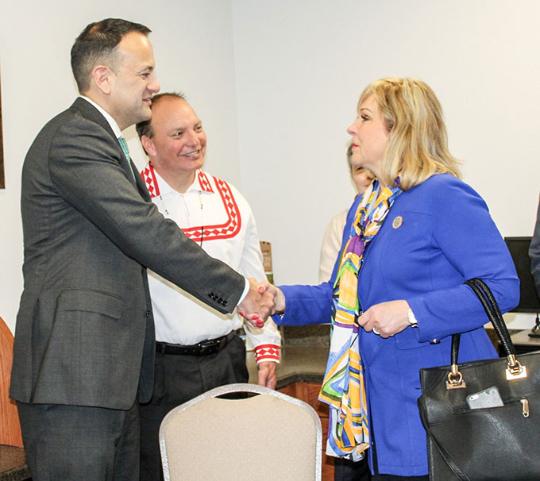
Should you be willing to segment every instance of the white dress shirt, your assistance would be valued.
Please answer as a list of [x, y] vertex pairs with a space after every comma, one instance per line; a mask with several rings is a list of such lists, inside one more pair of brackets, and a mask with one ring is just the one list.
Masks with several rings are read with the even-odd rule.
[[[234, 187], [222, 180], [200, 170], [196, 171], [195, 180], [184, 194], [176, 191], [148, 164], [141, 173], [154, 203], [162, 214], [176, 223], [183, 229], [185, 235], [198, 244], [211, 256], [221, 260], [246, 277], [253, 277], [258, 280], [265, 280], [259, 241], [254, 217], [247, 201]], [[149, 284], [155, 321], [157, 341], [183, 345], [191, 345], [207, 339], [211, 339], [226, 335], [242, 326], [242, 319], [236, 314], [220, 314], [153, 272], [149, 271]], [[246, 322], [244, 326], [248, 348], [255, 348], [258, 361], [279, 361], [280, 334], [270, 317], [262, 329], [253, 328]]]
[[122, 135], [121, 131], [117, 123], [111, 115], [102, 107], [98, 104], [86, 96], [80, 95], [80, 97], [88, 102], [98, 110], [104, 117], [110, 126], [114, 133], [117, 138], [121, 137]]

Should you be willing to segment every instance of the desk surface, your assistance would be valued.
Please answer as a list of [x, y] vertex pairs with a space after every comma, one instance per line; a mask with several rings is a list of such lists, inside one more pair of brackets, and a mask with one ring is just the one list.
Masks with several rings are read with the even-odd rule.
[[524, 346], [533, 349], [536, 347], [540, 351], [540, 338], [529, 337], [528, 334], [531, 331], [527, 329], [519, 332], [511, 336], [512, 343], [516, 346]]

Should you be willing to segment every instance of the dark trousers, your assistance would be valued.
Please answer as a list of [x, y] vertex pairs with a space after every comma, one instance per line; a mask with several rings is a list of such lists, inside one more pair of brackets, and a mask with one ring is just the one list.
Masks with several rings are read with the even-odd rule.
[[163, 475], [159, 447], [159, 429], [161, 422], [167, 413], [174, 408], [213, 388], [226, 384], [248, 382], [248, 372], [246, 366], [246, 354], [244, 342], [237, 336], [233, 337], [222, 350], [213, 354], [202, 356], [166, 354], [156, 353], [154, 394], [149, 404], [140, 404], [141, 426], [141, 458], [140, 481], [158, 481], [163, 479]]
[[33, 481], [137, 481], [139, 474], [139, 420], [137, 403], [129, 410], [117, 410], [102, 408], [60, 405], [28, 404], [19, 402], [18, 407], [27, 461]]
[[371, 476], [366, 457], [358, 462], [353, 462], [345, 459], [335, 458], [334, 461], [334, 481], [371, 481]]

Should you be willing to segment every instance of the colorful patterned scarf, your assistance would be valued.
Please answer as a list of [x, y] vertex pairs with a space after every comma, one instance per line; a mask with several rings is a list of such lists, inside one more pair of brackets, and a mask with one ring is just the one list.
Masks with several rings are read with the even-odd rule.
[[393, 203], [401, 192], [397, 182], [395, 187], [391, 189], [375, 181], [367, 202], [360, 202], [345, 245], [342, 251], [339, 267], [334, 285], [331, 346], [327, 367], [319, 398], [323, 402], [329, 405], [329, 428], [327, 447], [327, 454], [334, 457], [340, 457], [357, 461], [363, 457], [363, 452], [369, 447], [370, 437], [368, 422], [368, 407], [364, 382], [362, 362], [359, 350], [358, 333], [359, 327], [355, 322], [361, 313], [358, 296], [358, 275], [363, 263], [365, 251], [368, 245], [378, 233]]

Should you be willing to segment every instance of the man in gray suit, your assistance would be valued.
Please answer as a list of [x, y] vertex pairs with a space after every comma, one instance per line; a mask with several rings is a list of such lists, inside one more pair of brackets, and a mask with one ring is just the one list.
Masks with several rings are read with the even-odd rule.
[[88, 26], [76, 40], [71, 52], [72, 69], [81, 95], [70, 108], [49, 121], [36, 138], [25, 159], [22, 181], [22, 210], [25, 256], [23, 269], [25, 282], [16, 327], [11, 394], [18, 404], [27, 458], [34, 481], [138, 480], [139, 428], [137, 401], [150, 400], [153, 385], [154, 327], [145, 268], [149, 268], [220, 312], [231, 312], [237, 307], [257, 326], [273, 307], [270, 293], [258, 293], [255, 285], [224, 264], [208, 256], [196, 244], [186, 238], [174, 222], [164, 219], [154, 206], [129, 157], [121, 131], [134, 123], [150, 118], [151, 96], [159, 91], [148, 27], [118, 19], [107, 19]]
[[534, 233], [531, 242], [529, 250], [529, 254], [531, 261], [531, 271], [534, 278], [535, 283], [538, 294], [540, 297], [540, 200], [539, 202], [536, 221]]

